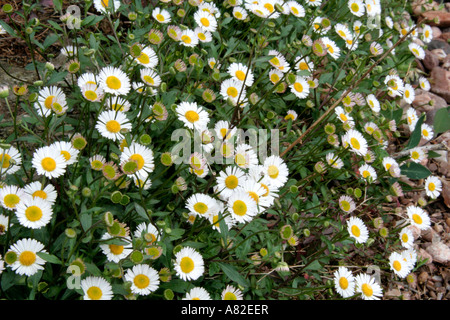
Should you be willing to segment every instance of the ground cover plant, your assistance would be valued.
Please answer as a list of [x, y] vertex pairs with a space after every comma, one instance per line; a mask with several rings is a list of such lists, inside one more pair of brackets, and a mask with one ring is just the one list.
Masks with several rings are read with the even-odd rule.
[[[362, 0], [146, 1], [93, 0], [67, 3], [55, 0], [51, 4], [60, 19], [39, 20], [42, 1], [24, 1], [21, 12], [6, 3], [1, 10], [9, 16], [19, 15], [24, 23], [16, 23], [14, 19], [0, 21], [2, 35], [20, 38], [30, 47], [33, 60], [26, 68], [36, 73], [36, 81], [0, 87], [0, 95], [9, 112], [11, 133], [1, 143], [0, 192], [1, 298], [8, 299], [94, 300], [101, 299], [300, 299], [382, 299], [391, 280], [415, 281], [411, 273], [425, 263], [414, 249], [414, 241], [432, 224], [426, 207], [440, 196], [443, 183], [422, 164], [424, 160], [437, 156], [435, 149], [419, 146], [447, 130], [448, 112], [445, 108], [430, 126], [412, 104], [416, 89], [429, 90], [429, 81], [416, 67], [433, 35], [427, 21], [413, 21], [402, 16], [409, 3], [397, 1]], [[416, 204], [404, 206], [397, 199], [405, 192], [416, 192], [422, 195]], [[423, 181], [419, 190], [404, 182], [404, 178]], [[34, 37], [46, 29], [45, 38]]]

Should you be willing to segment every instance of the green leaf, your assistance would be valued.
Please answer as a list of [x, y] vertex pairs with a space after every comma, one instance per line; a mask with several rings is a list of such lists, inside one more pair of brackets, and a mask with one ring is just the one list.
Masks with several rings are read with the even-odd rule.
[[149, 218], [146, 210], [141, 206], [137, 203], [135, 201], [134, 206], [135, 208], [137, 213], [143, 218], [147, 221], [149, 221]]
[[54, 264], [58, 264], [61, 265], [62, 263], [60, 259], [54, 255], [48, 254], [43, 252], [40, 252], [36, 253], [39, 257], [50, 263]]
[[59, 72], [53, 73], [47, 83], [47, 85], [49, 85], [57, 83], [63, 80], [65, 80], [64, 79], [68, 73], [67, 71], [62, 71], [64, 72]]
[[410, 162], [406, 164], [405, 164], [400, 167], [401, 171], [401, 174], [405, 175], [409, 178], [412, 179], [424, 179], [431, 175], [431, 171], [422, 165], [414, 162]]
[[62, 8], [62, 0], [53, 0], [53, 2], [55, 9], [59, 12], [61, 12]]
[[244, 287], [248, 287], [249, 285], [247, 281], [236, 269], [236, 268], [228, 264], [220, 263], [218, 263], [222, 270], [231, 280], [236, 282], [240, 285]]
[[419, 144], [421, 137], [421, 130], [422, 124], [424, 120], [425, 116], [425, 114], [423, 114], [418, 120], [415, 126], [415, 128], [411, 135], [408, 145], [407, 144], [406, 149], [411, 149], [415, 147]]
[[104, 16], [102, 16], [92, 15], [87, 17], [81, 22], [81, 26], [85, 26], [85, 27], [94, 25], [102, 20], [103, 20]]
[[92, 225], [92, 218], [91, 214], [87, 214], [85, 213], [80, 215], [80, 221], [84, 231], [87, 231]]
[[58, 36], [58, 35], [54, 33], [50, 33], [52, 34], [48, 35], [44, 41], [43, 46], [46, 49], [57, 41], [59, 37]]
[[2, 20], [0, 20], [0, 24], [7, 33], [14, 37], [17, 37], [17, 35], [15, 31], [5, 22]]
[[310, 264], [303, 269], [305, 270], [309, 270], [316, 271], [322, 269], [323, 267], [318, 260], [313, 261], [311, 264]]
[[448, 130], [450, 130], [450, 108], [449, 107], [440, 109], [436, 112], [433, 125], [435, 133], [436, 134], [442, 133]]

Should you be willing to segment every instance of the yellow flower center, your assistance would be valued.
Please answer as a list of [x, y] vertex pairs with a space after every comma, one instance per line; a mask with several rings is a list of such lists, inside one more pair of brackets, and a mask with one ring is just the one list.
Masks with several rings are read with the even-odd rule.
[[294, 89], [298, 92], [301, 92], [299, 93], [303, 92], [303, 85], [300, 83], [296, 82], [294, 85]]
[[265, 189], [266, 192], [261, 196], [264, 197], [265, 197], [269, 195], [270, 191], [267, 185], [262, 183], [261, 182], [261, 186]]
[[66, 161], [69, 161], [71, 158], [71, 156], [69, 152], [67, 151], [61, 151], [60, 153], [62, 154]]
[[243, 18], [243, 14], [242, 16], [241, 12], [237, 11], [235, 13], [234, 11], [234, 16], [238, 19], [242, 19]]
[[238, 185], [238, 178], [234, 175], [229, 175], [225, 180], [225, 184], [228, 189], [235, 189]]
[[274, 6], [272, 4], [268, 3], [267, 3], [265, 4], [264, 5], [264, 6], [271, 14], [274, 10]]
[[279, 173], [279, 169], [274, 165], [270, 165], [268, 168], [267, 172], [269, 176], [273, 179], [276, 179], [278, 177]]
[[138, 166], [138, 170], [141, 170], [143, 167], [145, 162], [143, 157], [141, 156], [143, 155], [138, 154], [134, 154], [129, 158], [132, 160], [136, 161]]
[[36, 190], [32, 195], [33, 198], [38, 197], [44, 199], [44, 200], [47, 199], [47, 193], [45, 191], [41, 190]]
[[5, 169], [9, 167], [10, 166], [10, 162], [11, 156], [7, 154], [0, 154], [0, 163], [2, 163], [2, 168]]
[[20, 202], [20, 197], [15, 194], [9, 194], [5, 196], [3, 200], [5, 205], [9, 208], [15, 208], [18, 203]]
[[345, 290], [347, 289], [349, 284], [347, 278], [343, 277], [342, 276], [339, 280], [339, 284], [341, 288]]
[[252, 191], [249, 191], [248, 194], [252, 197], [250, 198], [254, 198], [252, 199], [257, 203], [259, 202], [259, 198], [258, 194]]
[[164, 22], [165, 18], [164, 19], [164, 15], [160, 14], [158, 14], [157, 13], [156, 18], [159, 22]]
[[49, 96], [45, 99], [44, 104], [47, 109], [51, 109], [52, 108], [53, 100], [56, 97], [52, 95], [50, 96]]
[[420, 55], [419, 51], [415, 48], [413, 48], [412, 51], [416, 56], [419, 56]]
[[359, 11], [359, 7], [357, 3], [353, 3], [351, 6], [351, 10], [354, 12], [358, 12]]
[[155, 83], [155, 82], [154, 78], [148, 75], [145, 75], [143, 78], [143, 79], [146, 83], [150, 85], [154, 85]]
[[393, 262], [393, 267], [396, 271], [400, 271], [401, 269], [401, 264], [400, 262], [396, 260], [396, 261]]
[[115, 255], [119, 255], [123, 252], [124, 248], [124, 246], [120, 245], [110, 244], [109, 246], [111, 253]]
[[56, 162], [53, 158], [49, 157], [44, 157], [41, 162], [42, 168], [46, 171], [51, 172], [55, 170], [56, 168]]
[[19, 261], [21, 265], [26, 266], [30, 266], [34, 263], [36, 259], [36, 255], [34, 252], [30, 251], [24, 251], [20, 254], [19, 259]]
[[231, 292], [227, 292], [227, 294], [226, 292], [223, 299], [226, 300], [237, 300], [237, 298], [235, 294]]
[[428, 185], [428, 190], [430, 191], [434, 191], [435, 189], [435, 184], [432, 182], [431, 181]]
[[29, 206], [25, 211], [25, 215], [28, 220], [32, 222], [39, 221], [42, 217], [43, 213], [41, 209], [37, 206]]
[[412, 217], [413, 220], [416, 224], [421, 225], [423, 221], [421, 216], [417, 214], [413, 214]]
[[295, 7], [294, 6], [290, 7], [291, 10], [294, 15], [298, 15], [299, 13], [298, 9]]
[[409, 239], [408, 235], [406, 233], [402, 233], [404, 234], [402, 235], [401, 240], [405, 243], [407, 243]]
[[373, 295], [373, 291], [372, 287], [368, 284], [364, 283], [366, 284], [363, 284], [361, 288], [364, 295], [368, 297], [369, 297]]
[[273, 83], [277, 83], [280, 79], [280, 77], [276, 74], [272, 74], [270, 77], [271, 82]]
[[192, 40], [188, 35], [183, 35], [181, 38], [181, 39], [184, 43], [189, 44], [193, 41]]
[[364, 170], [362, 175], [363, 175], [364, 178], [366, 178], [370, 176], [370, 172], [368, 170]]
[[134, 283], [137, 288], [142, 289], [143, 289], [149, 286], [150, 282], [150, 281], [149, 277], [143, 274], [138, 274], [140, 275], [135, 276], [133, 280]]
[[145, 65], [149, 63], [150, 61], [150, 60], [149, 56], [145, 53], [141, 53], [141, 54], [137, 59], [139, 62]]
[[350, 142], [353, 148], [357, 150], [361, 149], [360, 148], [360, 144], [358, 140], [359, 139], [357, 139], [353, 137], [350, 140]]
[[90, 101], [94, 101], [97, 100], [98, 96], [96, 92], [92, 90], [87, 90], [85, 93], [85, 98]]
[[246, 159], [245, 155], [241, 154], [237, 154], [235, 157], [235, 163], [239, 166], [244, 166], [247, 162], [246, 163]]
[[245, 79], [245, 73], [243, 71], [239, 70], [237, 70], [235, 74], [237, 78], [241, 81], [244, 81]]
[[121, 126], [119, 122], [115, 120], [108, 120], [106, 124], [106, 128], [109, 132], [113, 133], [117, 133], [121, 130]]
[[407, 90], [406, 92], [405, 90], [405, 97], [408, 98], [409, 98], [410, 94], [411, 93]]
[[417, 151], [413, 151], [411, 155], [411, 157], [415, 160], [419, 159], [419, 155], [420, 156], [418, 152]]
[[293, 120], [295, 119], [293, 118], [295, 118], [293, 114], [289, 114], [285, 116], [285, 120], [290, 120], [288, 119]]
[[273, 57], [270, 61], [273, 65], [278, 66], [280, 65], [280, 62], [278, 58], [277, 57]]
[[120, 80], [118, 77], [111, 75], [112, 76], [108, 76], [106, 80], [106, 85], [111, 89], [116, 90], [120, 89], [122, 85]]
[[199, 34], [198, 32], [198, 38], [203, 41], [207, 40], [206, 39], [206, 35], [205, 34], [200, 32]]
[[194, 267], [194, 261], [189, 257], [183, 257], [180, 262], [180, 267], [182, 272], [185, 273], [189, 273], [193, 271]]
[[236, 200], [233, 204], [233, 210], [236, 215], [243, 216], [247, 213], [247, 206], [245, 202], [241, 200]]
[[195, 211], [200, 214], [204, 214], [208, 211], [208, 207], [205, 203], [201, 202], [198, 202], [193, 206]]
[[[102, 290], [98, 287], [96, 286], [92, 286], [87, 290], [87, 294], [90, 299], [93, 300], [100, 300], [103, 294]], [[102, 0], [104, 1], [106, 0]]]
[[238, 94], [238, 90], [234, 87], [229, 87], [226, 91], [227, 95], [232, 97], [235, 98], [236, 98]]
[[308, 69], [308, 64], [305, 62], [303, 61], [299, 63], [299, 66], [300, 70], [308, 70], [309, 68]]
[[341, 206], [344, 211], [349, 211], [350, 209], [350, 203], [347, 201], [343, 200], [342, 202], [341, 200]]
[[200, 19], [201, 24], [205, 27], [209, 27], [210, 25], [210, 21], [206, 18], [204, 17]]
[[361, 233], [361, 232], [358, 226], [354, 225], [351, 227], [351, 231], [352, 233], [355, 237], [359, 237]]
[[342, 112], [339, 116], [341, 120], [345, 122], [346, 121], [348, 120], [347, 116], [343, 113]]
[[198, 121], [199, 119], [199, 114], [196, 112], [192, 110], [190, 110], [185, 113], [185, 117], [190, 123], [194, 123]]

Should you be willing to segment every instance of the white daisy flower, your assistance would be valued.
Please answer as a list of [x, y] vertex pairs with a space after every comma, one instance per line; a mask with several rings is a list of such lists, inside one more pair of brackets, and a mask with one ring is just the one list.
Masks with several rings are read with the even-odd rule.
[[365, 300], [380, 300], [383, 294], [381, 286], [376, 282], [374, 277], [364, 273], [362, 273], [355, 276], [355, 292], [361, 294], [361, 297]]
[[246, 20], [247, 16], [248, 18], [248, 13], [246, 9], [242, 7], [238, 6], [235, 6], [233, 9], [232, 13], [233, 17], [237, 19], [238, 20], [242, 20], [240, 21]]
[[393, 166], [398, 166], [398, 164], [397, 162], [394, 158], [387, 156], [383, 158], [382, 163], [382, 164], [386, 171], [389, 171], [392, 165]]
[[434, 199], [438, 198], [440, 194], [442, 191], [442, 183], [440, 179], [438, 177], [434, 176], [430, 176], [426, 178], [425, 183], [425, 189], [426, 193], [430, 198]]
[[151, 87], [159, 87], [161, 83], [161, 78], [153, 69], [145, 68], [140, 70], [140, 77], [144, 84], [145, 84]]
[[207, 126], [209, 122], [209, 116], [207, 112], [195, 102], [187, 102], [183, 101], [177, 106], [176, 111], [179, 120], [183, 122], [188, 129], [195, 129], [199, 131], [203, 131]]
[[417, 59], [422, 60], [425, 58], [425, 52], [423, 48], [419, 45], [413, 42], [411, 42], [408, 46], [409, 49]]
[[150, 47], [144, 47], [141, 51], [140, 55], [134, 59], [137, 63], [147, 68], [155, 68], [158, 64], [159, 60], [157, 55], [155, 51]]
[[234, 163], [242, 169], [247, 169], [252, 167], [258, 165], [258, 158], [256, 153], [250, 145], [244, 144], [238, 144], [236, 148], [235, 147], [234, 158]]
[[195, 193], [189, 197], [186, 201], [185, 207], [189, 210], [190, 213], [202, 217], [207, 218], [211, 215], [215, 214], [219, 208], [217, 202], [214, 198], [207, 194], [199, 193]]
[[280, 70], [276, 69], [271, 69], [273, 70], [269, 71], [269, 77], [270, 81], [274, 84], [276, 84], [283, 78], [283, 74]]
[[389, 75], [385, 78], [384, 82], [387, 86], [388, 90], [388, 94], [393, 97], [397, 96], [401, 96], [403, 95], [404, 85], [403, 81], [396, 75]]
[[23, 189], [17, 186], [13, 185], [7, 185], [0, 188], [0, 202], [3, 208], [4, 208], [8, 210], [16, 210], [17, 206], [22, 202], [27, 195]]
[[215, 32], [217, 28], [217, 21], [214, 15], [213, 15], [206, 11], [202, 10], [196, 10], [198, 11], [194, 13], [194, 20], [198, 26], [202, 28], [205, 31], [211, 32]]
[[58, 150], [54, 147], [49, 146], [45, 146], [38, 149], [34, 152], [32, 162], [32, 166], [37, 170], [37, 174], [44, 175], [49, 178], [56, 178], [64, 174], [66, 170], [67, 163], [65, 158], [63, 154]]
[[350, 10], [351, 13], [356, 16], [359, 17], [363, 16], [365, 12], [365, 5], [363, 1], [361, 0], [349, 0], [347, 5]]
[[421, 89], [425, 91], [429, 91], [431, 87], [430, 83], [429, 83], [428, 79], [422, 76], [420, 77], [419, 78], [419, 85]]
[[55, 141], [50, 147], [54, 148], [59, 151], [61, 155], [63, 155], [64, 158], [66, 162], [66, 165], [70, 165], [75, 163], [78, 161], [77, 157], [78, 157], [80, 151], [74, 148], [72, 144], [70, 142], [64, 141]]
[[410, 104], [414, 101], [415, 97], [415, 92], [413, 87], [409, 84], [405, 84], [404, 89], [403, 95], [403, 99], [409, 104]]
[[289, 86], [291, 90], [291, 92], [295, 94], [299, 99], [303, 99], [307, 97], [309, 94], [309, 85], [307, 81], [304, 77], [300, 76], [296, 76], [294, 83]]
[[212, 36], [211, 32], [203, 30], [202, 28], [198, 27], [197, 26], [194, 30], [194, 32], [197, 36], [200, 42], [204, 43], [208, 43], [212, 41]]
[[104, 93], [103, 89], [97, 86], [97, 84], [89, 83], [85, 83], [81, 88], [81, 92], [84, 98], [89, 101], [92, 102], [97, 102], [101, 101], [104, 95]]
[[369, 182], [374, 182], [377, 178], [377, 174], [375, 170], [371, 165], [368, 164], [364, 164], [358, 168], [359, 172], [362, 178]]
[[103, 137], [115, 141], [124, 139], [123, 132], [132, 130], [131, 124], [124, 112], [109, 110], [104, 110], [99, 116], [95, 127]]
[[135, 231], [133, 235], [134, 235], [135, 238], [140, 238], [146, 241], [146, 244], [149, 245], [155, 244], [156, 242], [160, 240], [160, 233], [156, 227], [152, 224], [150, 223], [142, 222], [137, 226]]
[[109, 93], [115, 95], [126, 95], [130, 91], [131, 87], [130, 81], [126, 73], [118, 68], [109, 66], [101, 69], [98, 78], [99, 86], [105, 91], [103, 92]]
[[301, 18], [305, 16], [305, 10], [303, 6], [296, 1], [290, 0], [292, 1], [287, 1], [286, 4], [289, 9], [289, 12], [296, 17]]
[[422, 123], [421, 128], [421, 134], [422, 138], [428, 141], [432, 139], [434, 135], [433, 127], [425, 123]]
[[414, 131], [415, 127], [416, 124], [419, 118], [418, 118], [416, 110], [412, 107], [409, 107], [406, 111], [406, 117], [407, 123], [411, 132]]
[[222, 198], [227, 199], [231, 196], [234, 191], [246, 180], [246, 175], [244, 171], [238, 167], [232, 166], [227, 166], [224, 170], [220, 172], [216, 179], [217, 184], [215, 188], [216, 192], [218, 192]]
[[243, 294], [241, 290], [231, 285], [227, 285], [227, 286], [221, 293], [221, 299], [224, 300], [243, 300]]
[[289, 64], [281, 53], [276, 50], [270, 50], [268, 53], [269, 56], [274, 56], [268, 62], [275, 68], [284, 73], [288, 72], [290, 68]]
[[343, 166], [343, 161], [336, 155], [332, 152], [326, 154], [326, 162], [332, 167], [337, 169], [341, 169]]
[[407, 214], [411, 225], [418, 227], [421, 230], [425, 230], [430, 228], [431, 226], [431, 221], [429, 216], [427, 212], [418, 206], [411, 205], [407, 207]]
[[39, 229], [47, 225], [50, 221], [53, 215], [53, 210], [50, 202], [38, 197], [37, 198], [25, 197], [23, 201], [18, 204], [16, 208], [16, 215], [21, 225], [27, 228], [34, 229]]
[[197, 279], [202, 276], [205, 270], [203, 258], [201, 254], [191, 247], [185, 247], [178, 251], [175, 256], [174, 268], [178, 277], [185, 281], [192, 281]]
[[400, 231], [399, 236], [399, 237], [402, 247], [403, 247], [408, 249], [413, 247], [414, 243], [414, 237], [412, 232], [410, 228], [409, 227], [405, 227]]
[[51, 115], [53, 109], [64, 110], [68, 109], [67, 108], [66, 96], [60, 87], [53, 86], [45, 87], [40, 90], [39, 93], [38, 99], [36, 103], [34, 103], [34, 107], [38, 114], [42, 117], [46, 117]]
[[349, 146], [351, 151], [361, 156], [365, 156], [367, 154], [368, 150], [368, 145], [367, 141], [359, 131], [353, 129], [349, 129], [343, 137], [342, 141], [343, 141], [344, 148], [345, 147]]
[[80, 89], [84, 87], [89, 84], [93, 85], [98, 86], [98, 85], [95, 74], [91, 72], [85, 72], [79, 76], [77, 80], [77, 84]]
[[101, 277], [89, 276], [84, 279], [80, 283], [83, 294], [83, 300], [112, 300], [113, 296], [112, 286], [108, 281]]
[[146, 264], [138, 264], [129, 269], [128, 269], [124, 276], [125, 280], [131, 282], [131, 289], [130, 287], [132, 293], [144, 296], [149, 294], [155, 291], [159, 288], [160, 281], [159, 277], [159, 273], [153, 268]]
[[0, 147], [0, 172], [3, 174], [7, 174], [7, 175], [16, 173], [21, 168], [22, 160], [21, 154], [19, 152], [14, 146], [10, 146], [8, 149], [4, 149]]
[[262, 172], [264, 176], [268, 177], [271, 185], [277, 188], [284, 186], [288, 179], [289, 171], [287, 166], [283, 159], [279, 156], [273, 155], [266, 158], [263, 163]]
[[37, 253], [41, 252], [45, 253], [48, 252], [44, 249], [44, 245], [40, 242], [34, 239], [26, 238], [28, 239], [21, 239], [11, 246], [9, 250], [15, 252], [17, 255], [17, 260], [10, 265], [11, 269], [16, 273], [20, 275], [32, 276], [37, 272], [44, 269], [45, 260], [38, 256]]
[[220, 93], [225, 100], [230, 99], [235, 105], [239, 102], [241, 102], [245, 99], [246, 95], [246, 91], [245, 87], [242, 82], [238, 81], [233, 78], [231, 78], [224, 80], [221, 84], [221, 86]]
[[9, 222], [9, 217], [3, 214], [0, 214], [0, 236], [5, 234], [8, 230], [10, 226], [13, 226], [13, 224]]
[[180, 43], [185, 46], [188, 47], [194, 47], [198, 44], [199, 40], [196, 34], [193, 30], [188, 29], [181, 31], [180, 40], [181, 40]]
[[122, 3], [118, 0], [93, 0], [94, 8], [99, 12], [103, 14], [109, 12], [113, 13], [117, 11], [119, 8], [121, 4]]
[[[145, 146], [133, 141], [129, 147], [125, 147], [120, 157], [120, 161], [121, 165], [131, 159], [137, 162], [137, 169], [136, 173], [144, 177], [153, 172], [154, 168], [154, 158], [153, 151], [149, 148]], [[134, 173], [129, 175], [130, 176], [134, 176]]]
[[350, 217], [348, 221], [347, 222], [347, 230], [350, 236], [358, 243], [364, 243], [368, 240], [369, 236], [369, 233], [367, 228], [364, 223], [360, 218], [356, 217]]
[[392, 252], [389, 257], [389, 261], [390, 269], [397, 275], [401, 278], [404, 278], [409, 274], [410, 268], [406, 261], [404, 260], [402, 255], [400, 253], [396, 252]]
[[171, 22], [171, 18], [170, 14], [167, 10], [157, 7], [153, 9], [152, 13], [152, 17], [158, 22], [162, 24], [166, 24], [170, 22]]
[[327, 37], [325, 37], [321, 38], [322, 41], [327, 48], [327, 53], [334, 59], [338, 59], [340, 56], [340, 49], [336, 44], [334, 41]]
[[[114, 237], [110, 235], [107, 231], [101, 238], [102, 242], [100, 242], [100, 248], [103, 253], [106, 257], [108, 261], [118, 263], [123, 259], [125, 259], [133, 250], [131, 239], [128, 237]], [[104, 243], [107, 242], [111, 242], [112, 239], [118, 243], [120, 242], [120, 244], [110, 243]]]
[[355, 293], [355, 279], [351, 272], [348, 268], [344, 267], [339, 267], [334, 273], [334, 282], [336, 291], [344, 298], [352, 297]]
[[433, 39], [433, 33], [432, 29], [430, 25], [426, 25], [423, 27], [422, 34], [422, 39], [424, 42], [425, 43], [430, 43]]
[[423, 148], [419, 147], [416, 147], [409, 150], [410, 158], [413, 162], [419, 163], [423, 160], [427, 158], [427, 155]]
[[254, 77], [252, 71], [245, 65], [241, 63], [234, 62], [232, 63], [231, 63], [227, 71], [230, 76], [234, 79], [241, 83], [242, 83], [246, 86], [252, 86], [252, 85], [254, 81]]
[[348, 195], [342, 195], [339, 199], [338, 204], [339, 202], [339, 207], [346, 213], [350, 213], [354, 211], [356, 207], [354, 200]]
[[187, 292], [186, 295], [182, 300], [212, 300], [210, 294], [202, 287], [194, 287]]
[[381, 108], [380, 107], [380, 103], [379, 101], [374, 94], [369, 94], [366, 99], [366, 101], [369, 106], [372, 110], [372, 111], [376, 113], [380, 112]]
[[227, 210], [238, 223], [243, 223], [251, 221], [258, 213], [257, 204], [253, 198], [247, 193], [242, 191], [235, 191], [229, 198], [227, 202]]

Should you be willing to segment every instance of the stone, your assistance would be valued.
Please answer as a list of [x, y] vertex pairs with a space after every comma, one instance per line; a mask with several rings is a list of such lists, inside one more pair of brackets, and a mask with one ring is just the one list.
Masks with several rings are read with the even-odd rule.
[[420, 248], [418, 254], [422, 260], [427, 260], [425, 264], [428, 265], [432, 265], [433, 261], [433, 260], [432, 256], [425, 250], [426, 249]]
[[440, 263], [444, 264], [450, 261], [450, 250], [449, 246], [444, 243], [440, 241], [434, 243], [425, 250], [432, 256], [432, 257], [434, 261]]
[[425, 56], [422, 62], [425, 68], [431, 71], [432, 70], [436, 67], [439, 66], [439, 57], [434, 52], [427, 50], [425, 50]]
[[450, 44], [444, 40], [439, 38], [440, 39], [434, 39], [429, 42], [427, 46], [427, 49], [431, 51], [435, 49], [443, 49], [446, 54], [450, 54]]
[[[424, 18], [430, 20], [428, 21], [423, 21], [426, 23], [430, 25], [430, 26], [449, 27], [450, 25], [450, 13], [445, 11], [440, 10], [442, 11], [430, 11], [422, 12], [421, 15]], [[439, 19], [436, 23], [435, 19]]]
[[432, 30], [433, 39], [436, 39], [441, 37], [442, 33], [441, 29], [435, 26], [431, 26]]
[[425, 123], [432, 125], [434, 120], [435, 115], [438, 110], [442, 108], [447, 108], [447, 102], [441, 97], [431, 92], [420, 89], [415, 89], [415, 99], [412, 104], [415, 109], [420, 113], [425, 112], [426, 114], [426, 118]]
[[437, 57], [439, 62], [441, 62], [447, 57], [447, 53], [442, 49], [438, 48], [439, 49], [434, 49], [430, 52], [433, 54]]
[[430, 76], [430, 80], [431, 88], [430, 90], [443, 98], [448, 102], [450, 102], [450, 71], [440, 67], [436, 67], [431, 70]]

